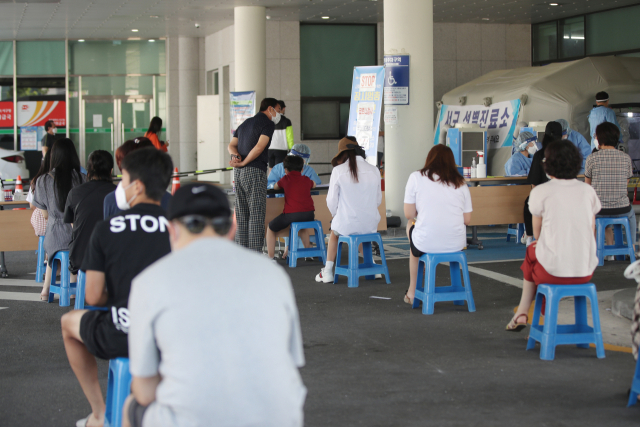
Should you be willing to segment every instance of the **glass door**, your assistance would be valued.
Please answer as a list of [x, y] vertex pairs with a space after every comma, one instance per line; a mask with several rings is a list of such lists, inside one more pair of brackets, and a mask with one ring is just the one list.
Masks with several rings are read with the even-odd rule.
[[86, 96], [82, 103], [84, 120], [82, 120], [84, 136], [84, 153], [87, 158], [92, 151], [99, 150], [105, 150], [114, 155], [116, 147], [115, 142], [115, 128], [117, 120], [117, 108], [119, 100], [112, 97], [88, 98]]
[[120, 117], [121, 119], [120, 128], [121, 144], [122, 142], [144, 136], [149, 126], [152, 116], [151, 105], [152, 97], [130, 97], [122, 100]]

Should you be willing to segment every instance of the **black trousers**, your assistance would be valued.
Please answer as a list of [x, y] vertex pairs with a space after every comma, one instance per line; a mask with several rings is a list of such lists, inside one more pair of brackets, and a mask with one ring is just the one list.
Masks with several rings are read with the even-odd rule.
[[532, 215], [528, 207], [529, 197], [526, 198], [524, 205], [524, 220], [525, 228], [527, 236], [533, 236]]

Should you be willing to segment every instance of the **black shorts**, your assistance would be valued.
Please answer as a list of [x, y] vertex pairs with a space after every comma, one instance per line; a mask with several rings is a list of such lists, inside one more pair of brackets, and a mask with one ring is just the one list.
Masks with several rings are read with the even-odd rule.
[[310, 211], [306, 212], [300, 212], [285, 214], [284, 212], [272, 220], [269, 224], [269, 229], [275, 232], [280, 231], [288, 227], [291, 223], [296, 222], [302, 222], [313, 221], [315, 218], [314, 211]]
[[288, 153], [288, 150], [269, 149], [268, 152], [268, 162], [269, 168], [273, 168], [275, 165], [283, 162]]
[[134, 398], [131, 402], [128, 413], [124, 415], [128, 418], [131, 427], [142, 427], [142, 422], [144, 414], [149, 406], [144, 406], [139, 404]]
[[422, 252], [415, 247], [412, 241], [412, 234], [415, 227], [415, 225], [414, 225], [410, 228], [409, 233], [410, 247], [412, 255], [418, 258], [425, 254], [426, 253]]
[[96, 310], [87, 312], [81, 317], [80, 328], [80, 336], [86, 347], [90, 353], [99, 358], [107, 360], [113, 359], [119, 357], [128, 357], [128, 335], [116, 328], [112, 320], [112, 316], [111, 311], [100, 311]]

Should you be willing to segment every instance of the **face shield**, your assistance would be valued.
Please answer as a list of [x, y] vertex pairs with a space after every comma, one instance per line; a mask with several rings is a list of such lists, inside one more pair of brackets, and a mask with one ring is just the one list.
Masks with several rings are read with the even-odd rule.
[[305, 162], [305, 165], [309, 165], [308, 164], [310, 160], [310, 153], [311, 155], [310, 149], [307, 145], [303, 144], [295, 144], [292, 148], [289, 154], [303, 158]]

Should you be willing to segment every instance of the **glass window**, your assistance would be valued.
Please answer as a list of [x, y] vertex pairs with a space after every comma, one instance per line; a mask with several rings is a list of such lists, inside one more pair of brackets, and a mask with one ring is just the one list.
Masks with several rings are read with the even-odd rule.
[[584, 20], [584, 16], [574, 18], [566, 19], [559, 21], [559, 33], [561, 36], [559, 58], [563, 59], [581, 57], [585, 56], [585, 41]]
[[218, 76], [218, 72], [217, 69], [214, 73], [213, 81], [214, 93], [212, 94], [217, 95], [219, 94], [219, 83]]
[[301, 126], [302, 134], [302, 139], [337, 139], [340, 135], [340, 126], [341, 116], [340, 101], [319, 101], [311, 100], [302, 102]]
[[18, 41], [16, 51], [17, 71], [17, 75], [65, 75], [65, 41]]
[[640, 19], [640, 6], [634, 6], [586, 15], [586, 27], [587, 31], [586, 48], [588, 55], [598, 54], [610, 52], [620, 52], [629, 50], [640, 49], [640, 39], [637, 35], [637, 24]]
[[555, 21], [550, 23], [538, 24], [533, 26], [533, 62], [542, 62], [556, 60], [557, 58], [557, 22]]
[[132, 76], [84, 76], [82, 79], [82, 85], [83, 95], [152, 95], [153, 89], [153, 76], [142, 76], [138, 77]]
[[83, 42], [69, 41], [70, 69], [71, 74], [97, 75], [112, 74], [166, 74], [165, 61], [165, 43], [161, 39], [151, 42], [147, 40], [115, 40], [111, 41], [89, 41]]
[[0, 75], [7, 76], [13, 76], [13, 42], [9, 41], [0, 41]]
[[376, 25], [300, 25], [300, 62], [301, 96], [306, 97], [344, 97], [350, 95], [353, 75], [353, 67], [358, 66], [377, 65], [376, 38]]

